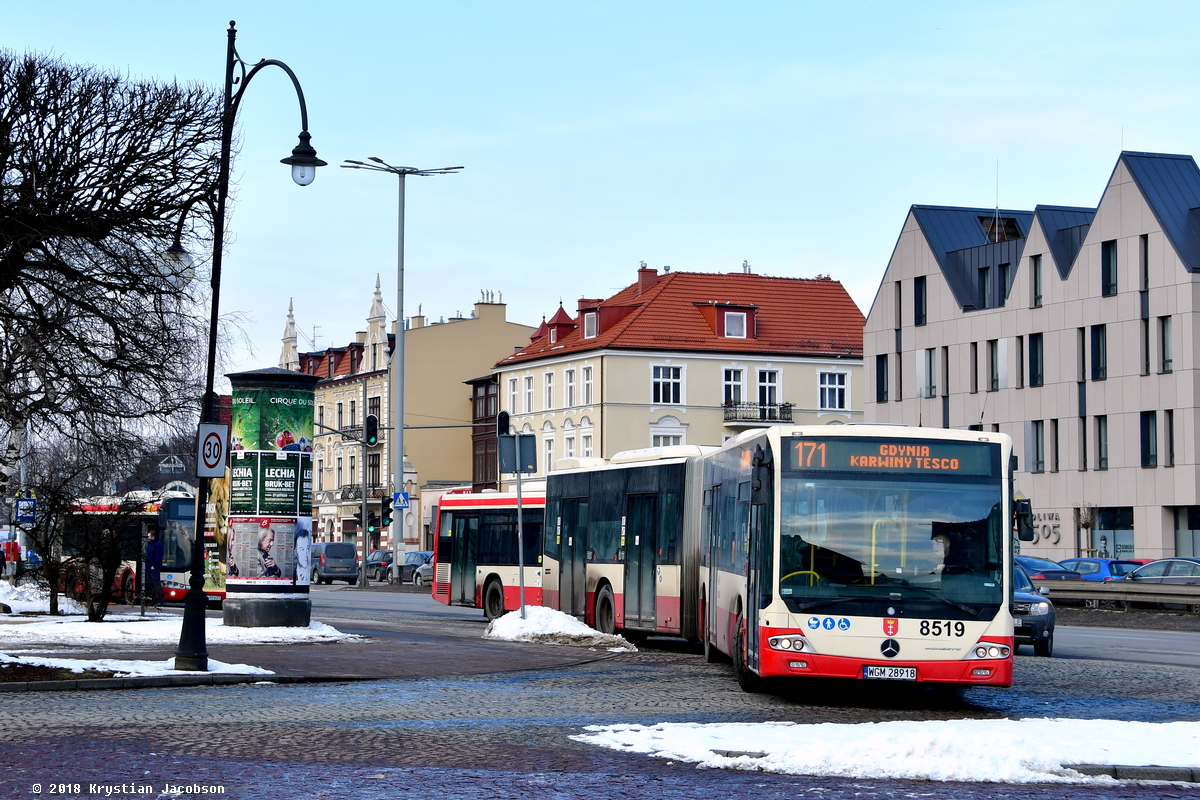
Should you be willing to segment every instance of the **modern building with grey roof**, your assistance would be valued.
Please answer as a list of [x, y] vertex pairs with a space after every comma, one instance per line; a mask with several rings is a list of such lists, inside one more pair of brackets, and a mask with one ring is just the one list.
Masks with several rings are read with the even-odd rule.
[[1031, 211], [912, 205], [864, 327], [866, 421], [998, 431], [1012, 435], [1019, 458], [1015, 488], [1033, 502], [1038, 538], [1021, 551], [1056, 559], [1082, 555], [1147, 558], [1200, 555], [1200, 467], [1197, 402], [1200, 391], [1200, 348], [1196, 347], [1200, 314], [1200, 169], [1190, 155], [1122, 152], [1095, 209], [1039, 205]]

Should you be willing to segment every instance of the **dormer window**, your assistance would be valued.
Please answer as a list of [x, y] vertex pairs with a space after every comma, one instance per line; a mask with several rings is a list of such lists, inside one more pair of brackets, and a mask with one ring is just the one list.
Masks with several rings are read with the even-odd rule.
[[725, 312], [725, 338], [746, 338], [746, 312]]
[[557, 339], [557, 329], [553, 327], [550, 330], [550, 343], [552, 344], [556, 343]]
[[588, 312], [584, 314], [584, 338], [594, 338], [598, 335], [597, 326], [597, 312]]

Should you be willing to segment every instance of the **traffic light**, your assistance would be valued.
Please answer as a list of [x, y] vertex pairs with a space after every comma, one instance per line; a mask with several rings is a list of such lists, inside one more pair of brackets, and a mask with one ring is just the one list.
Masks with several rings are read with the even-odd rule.
[[357, 527], [361, 530], [363, 521], [361, 511], [353, 514], [353, 518], [355, 519]]
[[393, 499], [392, 495], [384, 495], [381, 499], [381, 520], [380, 527], [389, 527], [392, 521], [393, 513]]
[[364, 438], [365, 442], [368, 447], [374, 447], [378, 442], [378, 433], [379, 425], [377, 416], [373, 414], [368, 414], [364, 420]]
[[378, 530], [379, 524], [379, 517], [373, 513], [370, 513], [368, 518], [367, 533], [374, 533]]
[[509, 436], [510, 418], [509, 412], [500, 411], [497, 416], [496, 423], [496, 428], [497, 436]]

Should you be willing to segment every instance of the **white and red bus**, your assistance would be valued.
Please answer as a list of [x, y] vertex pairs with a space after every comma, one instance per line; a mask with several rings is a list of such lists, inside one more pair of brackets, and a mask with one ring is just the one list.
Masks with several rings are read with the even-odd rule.
[[[444, 604], [482, 608], [489, 621], [521, 606], [516, 493], [495, 492], [461, 493], [450, 492], [442, 495], [435, 513], [436, 519], [434, 566], [432, 596]], [[545, 505], [544, 482], [527, 482], [522, 493], [521, 514], [524, 537], [525, 605], [542, 605], [541, 540]]]
[[619, 454], [605, 464], [551, 472], [547, 479], [543, 603], [584, 619], [603, 632], [621, 631], [636, 638], [657, 632], [704, 642], [706, 658], [732, 657], [740, 685], [755, 691], [763, 678], [811, 676], [912, 681], [948, 685], [1012, 685], [1013, 619], [1010, 611], [1013, 519], [1011, 439], [998, 433], [848, 424], [844, 426], [779, 426], [745, 432], [719, 448], [672, 447]]

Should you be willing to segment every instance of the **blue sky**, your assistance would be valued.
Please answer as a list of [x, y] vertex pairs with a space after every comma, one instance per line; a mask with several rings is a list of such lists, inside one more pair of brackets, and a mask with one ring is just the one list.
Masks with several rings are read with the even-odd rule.
[[469, 313], [481, 290], [502, 292], [511, 320], [535, 325], [562, 300], [571, 312], [579, 296], [602, 297], [633, 281], [638, 263], [689, 271], [737, 271], [745, 258], [757, 273], [801, 277], [827, 274], [843, 282], [866, 314], [910, 204], [994, 205], [1011, 208], [1031, 208], [1037, 203], [1095, 206], [1121, 149], [1197, 153], [1200, 5], [1181, 3], [1009, 3], [409, 2], [82, 3], [49, 1], [6, 8], [0, 47], [44, 52], [145, 77], [221, 84], [228, 20], [236, 19], [244, 59], [277, 58], [294, 68], [307, 94], [313, 145], [329, 164], [310, 187], [296, 188], [278, 160], [291, 152], [299, 125], [294, 95], [282, 71], [266, 70], [249, 87], [238, 122], [241, 140], [221, 310], [240, 313], [254, 352], [236, 344], [228, 370], [274, 366], [290, 297], [299, 327], [321, 347], [347, 342], [364, 324], [377, 272], [382, 276], [385, 301], [395, 311], [395, 178], [331, 166], [370, 155], [417, 167], [466, 166], [461, 175], [408, 179], [405, 311], [437, 318]]

